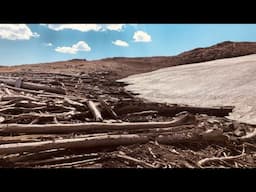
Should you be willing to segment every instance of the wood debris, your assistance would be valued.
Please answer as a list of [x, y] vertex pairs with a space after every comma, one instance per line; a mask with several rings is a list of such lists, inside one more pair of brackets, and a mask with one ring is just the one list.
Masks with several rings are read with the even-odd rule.
[[[224, 118], [234, 109], [230, 106], [207, 108], [167, 104], [151, 103], [138, 98], [133, 93], [125, 91], [124, 84], [115, 81], [115, 75], [110, 72], [103, 73], [97, 72], [79, 75], [56, 73], [21, 72], [21, 73], [0, 74], [0, 167], [37, 167], [56, 168], [69, 167], [78, 168], [101, 167], [138, 167], [153, 168], [180, 167], [195, 168], [210, 164], [217, 167], [256, 167], [255, 142], [256, 128], [251, 125], [246, 125]], [[211, 154], [208, 150], [223, 153], [223, 157], [215, 156], [217, 152]], [[241, 144], [247, 148], [238, 156], [236, 151], [241, 151]]]

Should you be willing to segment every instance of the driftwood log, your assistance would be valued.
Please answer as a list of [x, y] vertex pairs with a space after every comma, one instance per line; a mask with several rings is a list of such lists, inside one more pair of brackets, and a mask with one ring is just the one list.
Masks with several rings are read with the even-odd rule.
[[105, 147], [109, 147], [123, 145], [139, 144], [146, 143], [149, 141], [148, 137], [144, 136], [132, 135], [110, 135], [108, 136], [102, 136], [86, 138], [64, 139], [59, 139], [52, 141], [33, 142], [25, 143], [6, 144], [0, 145], [0, 155], [5, 154], [9, 154], [25, 152], [34, 152], [51, 149], [66, 148], [64, 149], [83, 148], [90, 148]]
[[[49, 92], [60, 94], [64, 94], [64, 95], [66, 94], [65, 90], [59, 87], [50, 87], [42, 84], [38, 84], [27, 82], [22, 82], [19, 88], [21, 88], [33, 90], [43, 90]], [[17, 80], [5, 79], [0, 79], [0, 82], [4, 83], [8, 85], [13, 86], [15, 87], [16, 85]]]
[[79, 155], [74, 155], [68, 156], [56, 157], [48, 159], [33, 161], [21, 162], [17, 162], [16, 165], [28, 166], [29, 167], [37, 165], [37, 166], [39, 165], [56, 164], [60, 164], [74, 162], [83, 160], [90, 159], [98, 157], [98, 155], [96, 154], [83, 154]]
[[95, 119], [95, 121], [103, 121], [103, 119], [100, 112], [96, 106], [94, 102], [89, 100], [90, 101], [87, 101], [88, 108], [89, 108], [91, 112]]
[[215, 107], [203, 107], [183, 106], [159, 106], [155, 105], [151, 106], [141, 105], [127, 105], [129, 106], [120, 107], [115, 109], [116, 113], [119, 115], [123, 115], [123, 114], [139, 112], [144, 111], [151, 111], [149, 110], [158, 111], [158, 115], [173, 116], [181, 112], [186, 111], [192, 114], [206, 114], [210, 116], [222, 117], [227, 116], [232, 112], [234, 108], [233, 106]]
[[27, 100], [32, 101], [36, 101], [38, 100], [32, 97], [20, 95], [13, 95], [11, 96], [4, 96], [0, 97], [0, 100], [3, 101], [14, 101]]
[[94, 122], [90, 123], [72, 124], [59, 124], [37, 125], [33, 125], [11, 124], [0, 124], [0, 133], [18, 133], [35, 134], [39, 134], [46, 133], [44, 134], [53, 133], [70, 133], [79, 132], [96, 133], [112, 131], [121, 131], [141, 129], [148, 129], [165, 128], [182, 125], [195, 123], [195, 117], [189, 114], [188, 114], [178, 117], [172, 121], [168, 122], [150, 122], [122, 123], [108, 123]]
[[41, 91], [37, 91], [26, 89], [15, 87], [9, 86], [2, 83], [1, 86], [2, 87], [8, 88], [16, 91], [25, 92], [30, 93], [37, 94], [44, 93]]

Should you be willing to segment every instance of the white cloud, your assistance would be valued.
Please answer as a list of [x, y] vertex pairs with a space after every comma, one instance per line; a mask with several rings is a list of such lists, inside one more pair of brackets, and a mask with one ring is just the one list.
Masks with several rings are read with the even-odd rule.
[[33, 33], [30, 29], [26, 24], [0, 24], [0, 38], [4, 39], [13, 40], [28, 40], [33, 37], [36, 37], [34, 38], [41, 36], [37, 33]]
[[41, 26], [45, 26], [52, 30], [59, 31], [67, 29], [73, 30], [77, 30], [82, 32], [93, 31], [104, 31], [108, 30], [115, 31], [120, 31], [124, 28], [125, 24], [40, 24]]
[[136, 31], [133, 36], [134, 41], [137, 42], [151, 42], [152, 40], [151, 41], [151, 36], [147, 33], [143, 31]]
[[111, 43], [117, 46], [128, 47], [129, 45], [126, 41], [118, 40], [114, 41]]
[[48, 47], [53, 46], [53, 44], [51, 43], [45, 43], [44, 45]]
[[125, 25], [126, 24], [107, 24], [106, 27], [108, 30], [117, 31], [121, 31]]
[[50, 29], [57, 31], [63, 30], [66, 29], [77, 30], [82, 32], [93, 31], [97, 31], [101, 30], [102, 27], [100, 25], [96, 24], [41, 24], [42, 26], [46, 26]]
[[75, 54], [79, 51], [91, 51], [91, 49], [87, 43], [83, 41], [80, 41], [70, 47], [58, 47], [54, 50], [57, 52], [65, 53], [70, 54]]
[[77, 49], [75, 49], [72, 47], [58, 47], [54, 50], [57, 52], [71, 54], [76, 54], [77, 53]]

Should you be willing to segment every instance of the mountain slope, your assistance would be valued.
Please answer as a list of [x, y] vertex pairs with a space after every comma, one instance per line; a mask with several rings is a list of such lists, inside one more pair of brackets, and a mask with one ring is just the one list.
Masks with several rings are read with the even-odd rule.
[[256, 42], [233, 42], [227, 41], [209, 47], [203, 48], [199, 48], [184, 52], [176, 56], [168, 56], [151, 57], [129, 58], [120, 57], [112, 58], [108, 58], [100, 60], [88, 61], [84, 59], [77, 59], [66, 61], [26, 65], [11, 67], [1, 67], [0, 72], [17, 71], [25, 71], [48, 72], [59, 72], [75, 74], [82, 72], [109, 71], [116, 73], [116, 78], [122, 78], [130, 75], [147, 72], [166, 67], [193, 63], [225, 58], [234, 57], [245, 55], [254, 54], [256, 53]]

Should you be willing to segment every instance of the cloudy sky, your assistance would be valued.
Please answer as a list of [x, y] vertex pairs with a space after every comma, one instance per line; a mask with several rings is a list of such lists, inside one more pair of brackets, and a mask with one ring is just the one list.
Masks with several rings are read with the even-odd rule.
[[0, 65], [8, 65], [25, 64], [67, 60], [77, 58], [91, 60], [99, 59], [109, 57], [131, 57], [154, 56], [168, 56], [175, 55], [188, 50], [199, 47], [206, 47], [224, 41], [256, 41], [256, 24], [178, 24], [0, 24]]

